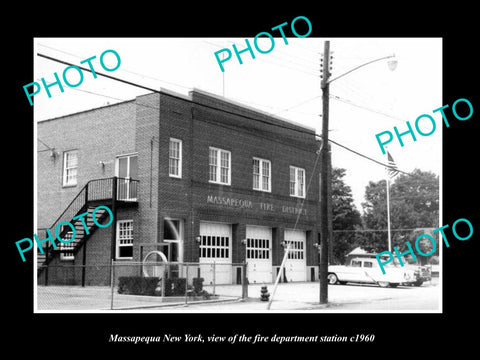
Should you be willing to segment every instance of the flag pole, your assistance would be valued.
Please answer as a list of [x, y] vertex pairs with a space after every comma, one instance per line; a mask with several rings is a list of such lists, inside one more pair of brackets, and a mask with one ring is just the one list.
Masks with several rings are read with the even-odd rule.
[[389, 175], [387, 170], [387, 175], [386, 179], [387, 185], [387, 219], [388, 239], [388, 249], [391, 253], [392, 250], [391, 241], [391, 236], [390, 217], [390, 206], [389, 185], [390, 181], [389, 180]]
[[388, 240], [388, 249], [391, 253], [392, 248], [390, 220], [390, 180], [397, 175], [399, 171], [397, 167], [393, 158], [387, 150], [386, 151], [387, 161], [388, 167], [385, 168], [386, 172], [387, 202], [387, 218]]
[[[391, 238], [390, 213], [390, 186], [391, 168], [385, 168], [386, 176], [386, 184], [387, 206], [387, 222], [388, 244], [388, 251], [391, 252], [392, 250]], [[393, 159], [389, 153], [387, 148], [386, 152], [387, 160], [387, 164], [390, 165], [394, 165], [396, 169], [396, 167], [394, 162]]]

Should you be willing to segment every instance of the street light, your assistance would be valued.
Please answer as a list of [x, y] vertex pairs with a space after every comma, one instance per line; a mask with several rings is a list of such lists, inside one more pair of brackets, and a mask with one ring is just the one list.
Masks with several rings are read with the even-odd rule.
[[395, 57], [395, 55], [393, 55], [394, 58], [393, 59], [388, 61], [388, 66], [391, 71], [394, 71], [396, 69], [398, 62]]
[[[387, 62], [388, 67], [391, 71], [395, 70], [398, 64], [398, 60], [396, 59], [395, 54], [375, 59], [355, 67], [352, 69], [334, 78], [329, 79], [327, 78], [326, 83], [329, 84], [346, 75], [358, 69], [373, 63], [376, 62], [387, 59], [392, 59]], [[331, 74], [329, 73], [327, 76], [327, 77]]]
[[320, 253], [319, 273], [320, 285], [320, 304], [328, 304], [328, 261], [329, 225], [329, 212], [331, 205], [331, 201], [328, 190], [328, 177], [330, 162], [330, 153], [328, 144], [329, 120], [329, 87], [330, 83], [358, 69], [378, 61], [389, 59], [388, 66], [391, 71], [395, 70], [397, 66], [397, 62], [395, 55], [391, 55], [372, 60], [358, 66], [334, 78], [330, 78], [331, 72], [330, 42], [325, 40], [321, 72], [322, 105], [323, 109], [322, 114], [322, 140], [324, 145], [321, 149], [321, 165], [322, 163], [320, 178], [320, 193], [321, 197], [320, 202], [321, 209], [320, 220], [321, 241], [318, 249]]

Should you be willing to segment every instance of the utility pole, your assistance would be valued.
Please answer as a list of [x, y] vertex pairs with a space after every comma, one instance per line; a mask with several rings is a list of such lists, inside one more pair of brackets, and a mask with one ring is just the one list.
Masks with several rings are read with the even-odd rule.
[[328, 168], [330, 163], [329, 158], [329, 145], [328, 141], [329, 125], [329, 90], [330, 62], [330, 42], [325, 40], [324, 44], [323, 63], [322, 70], [323, 76], [321, 82], [323, 111], [322, 112], [322, 139], [321, 160], [320, 201], [320, 225], [321, 229], [320, 258], [319, 270], [320, 290], [320, 304], [328, 304], [328, 263], [329, 253], [328, 249], [329, 243], [329, 232], [328, 219], [329, 201], [329, 172]]
[[330, 231], [332, 218], [331, 213], [331, 162], [330, 160], [331, 156], [328, 137], [329, 135], [329, 84], [334, 81], [358, 69], [368, 65], [382, 60], [389, 59], [388, 66], [391, 71], [395, 70], [397, 63], [395, 55], [391, 55], [379, 58], [369, 61], [333, 78], [330, 78], [331, 72], [330, 42], [325, 40], [323, 56], [321, 60], [321, 82], [323, 111], [322, 118], [322, 137], [320, 187], [320, 231], [321, 235], [320, 250], [319, 272], [320, 286], [320, 304], [328, 304], [328, 273], [329, 251], [329, 242], [331, 246], [331, 239], [332, 231]]

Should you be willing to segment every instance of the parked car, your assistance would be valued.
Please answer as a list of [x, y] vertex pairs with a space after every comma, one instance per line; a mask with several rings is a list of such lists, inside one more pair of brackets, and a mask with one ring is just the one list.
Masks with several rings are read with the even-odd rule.
[[344, 284], [348, 282], [376, 284], [382, 287], [396, 287], [399, 285], [411, 285], [420, 286], [423, 282], [421, 275], [418, 269], [409, 267], [402, 267], [398, 264], [391, 263], [384, 265], [385, 271], [384, 275], [374, 254], [370, 257], [364, 255], [362, 256], [352, 257], [347, 265], [334, 265], [328, 267], [328, 276], [329, 284]]

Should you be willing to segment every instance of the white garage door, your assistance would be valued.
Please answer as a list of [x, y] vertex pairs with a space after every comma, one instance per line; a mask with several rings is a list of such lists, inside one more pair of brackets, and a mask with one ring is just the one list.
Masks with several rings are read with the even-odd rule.
[[286, 229], [285, 232], [284, 238], [287, 245], [290, 243], [290, 248], [288, 256], [286, 262], [285, 269], [286, 277], [288, 282], [295, 281], [306, 281], [306, 256], [305, 252], [306, 236], [306, 231]]
[[204, 278], [204, 284], [228, 284], [232, 284], [231, 248], [232, 250], [232, 229], [230, 224], [205, 222], [200, 222], [200, 233], [201, 241], [199, 247], [200, 276]]
[[260, 283], [264, 282], [268, 283], [272, 282], [272, 258], [271, 254], [272, 234], [272, 229], [268, 227], [252, 226], [246, 226], [246, 238], [247, 242], [246, 244], [247, 272], [248, 281], [251, 283]]

